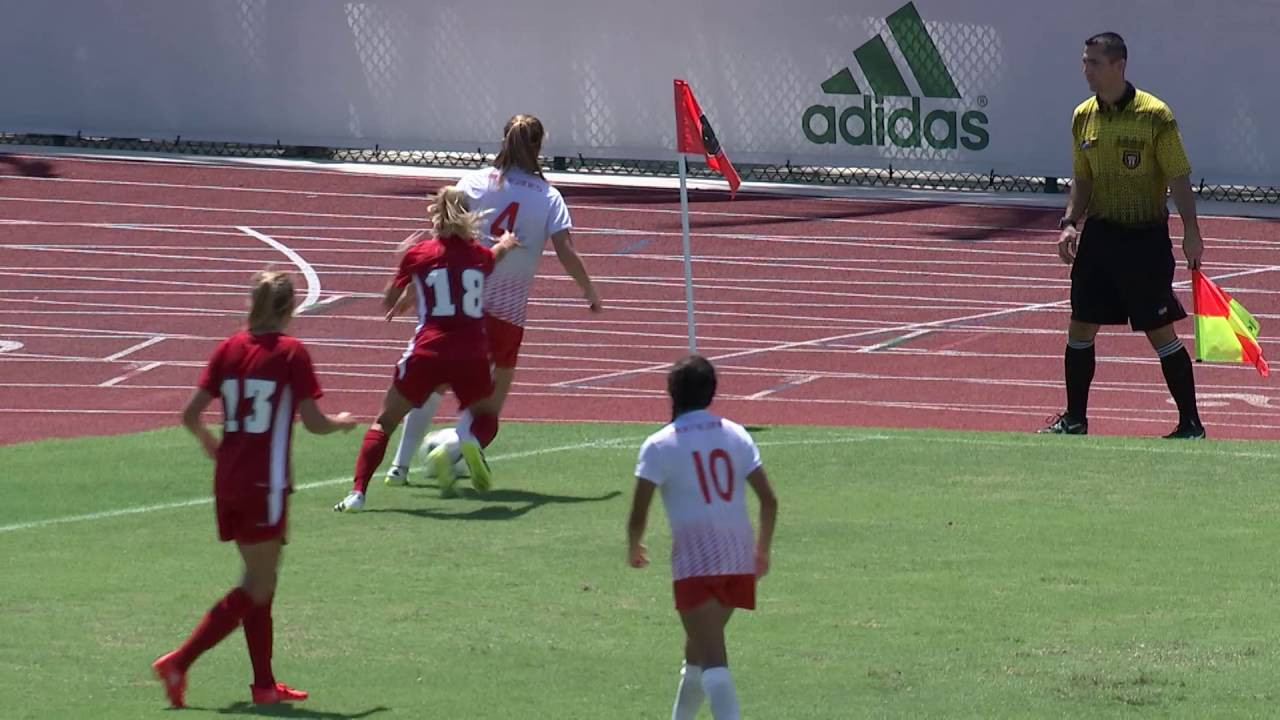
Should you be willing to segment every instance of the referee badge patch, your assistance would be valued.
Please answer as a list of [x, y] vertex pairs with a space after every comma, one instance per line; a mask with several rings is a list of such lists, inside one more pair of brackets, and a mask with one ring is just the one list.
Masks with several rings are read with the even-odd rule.
[[1125, 150], [1122, 154], [1122, 162], [1125, 167], [1131, 170], [1137, 169], [1141, 163], [1141, 153], [1136, 150]]

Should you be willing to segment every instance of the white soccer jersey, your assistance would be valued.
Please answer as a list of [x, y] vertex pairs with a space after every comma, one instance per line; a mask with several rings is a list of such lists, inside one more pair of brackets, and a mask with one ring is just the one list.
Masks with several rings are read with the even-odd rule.
[[503, 321], [523, 327], [526, 321], [526, 309], [531, 286], [549, 236], [572, 227], [570, 215], [560, 192], [540, 177], [513, 168], [503, 177], [495, 167], [468, 172], [456, 184], [469, 197], [471, 210], [485, 212], [483, 228], [490, 245], [506, 230], [514, 231], [522, 247], [505, 256], [485, 282], [483, 300], [485, 312]]
[[746, 505], [747, 475], [762, 465], [756, 443], [741, 425], [702, 410], [684, 414], [648, 438], [641, 447], [635, 475], [658, 485], [672, 532], [672, 573], [674, 581], [689, 577], [740, 574], [754, 574], [754, 537]]

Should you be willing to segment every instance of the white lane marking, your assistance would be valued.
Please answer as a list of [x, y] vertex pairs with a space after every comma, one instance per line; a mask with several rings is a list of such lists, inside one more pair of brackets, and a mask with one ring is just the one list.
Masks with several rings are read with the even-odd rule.
[[156, 336], [138, 343], [106, 357], [102, 359], [105, 362], [110, 362], [118, 360], [133, 353], [156, 344], [166, 339], [166, 336]]
[[103, 382], [98, 385], [98, 387], [111, 387], [140, 375], [163, 365], [163, 362], [152, 362], [137, 367], [123, 374]]
[[236, 226], [239, 230], [273, 247], [285, 255], [297, 266], [304, 276], [308, 285], [306, 295], [303, 302], [296, 308], [295, 312], [302, 313], [315, 304], [319, 300], [321, 286], [318, 275], [312, 266], [299, 254], [288, 246], [266, 235], [246, 226]]

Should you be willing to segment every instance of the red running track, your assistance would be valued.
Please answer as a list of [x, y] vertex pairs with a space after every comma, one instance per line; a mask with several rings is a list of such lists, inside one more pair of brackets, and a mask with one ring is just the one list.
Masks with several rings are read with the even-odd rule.
[[[316, 303], [290, 327], [313, 351], [332, 408], [372, 418], [412, 324], [381, 322], [376, 304], [397, 242], [420, 225], [424, 196], [442, 181], [317, 169], [93, 158], [0, 155], [0, 443], [171, 426], [214, 343], [242, 325], [249, 274], [268, 265], [292, 270]], [[719, 192], [697, 192], [691, 197], [699, 351], [715, 360], [722, 376], [718, 409], [741, 422], [1030, 431], [1063, 403], [1061, 356], [1066, 321], [1067, 271], [1052, 252], [1057, 211], [975, 204], [745, 195], [731, 202]], [[592, 316], [550, 254], [535, 285], [526, 342], [506, 417], [513, 420], [662, 422], [667, 416], [662, 369], [687, 349], [678, 198], [669, 190], [563, 185], [575, 222], [575, 240], [606, 300], [606, 314]], [[1177, 417], [1146, 339], [1119, 329], [1099, 337], [1099, 368], [1089, 407], [1092, 432], [1152, 436], [1171, 429]], [[1212, 217], [1202, 222], [1209, 249], [1205, 267], [1269, 326], [1278, 312], [1274, 222]], [[1204, 417], [1214, 438], [1275, 438], [1280, 397], [1250, 367], [1202, 364], [1196, 367]], [[319, 284], [311, 289], [303, 265]]]

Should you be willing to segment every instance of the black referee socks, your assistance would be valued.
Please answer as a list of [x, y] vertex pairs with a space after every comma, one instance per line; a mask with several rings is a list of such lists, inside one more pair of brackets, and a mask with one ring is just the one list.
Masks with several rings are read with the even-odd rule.
[[1175, 339], [1155, 351], [1159, 357], [1166, 382], [1179, 411], [1179, 426], [1189, 425], [1198, 427], [1202, 425], [1197, 410], [1192, 361], [1180, 339]]
[[1094, 345], [1092, 341], [1069, 340], [1065, 352], [1064, 360], [1067, 397], [1066, 415], [1072, 420], [1079, 422], [1086, 422], [1089, 390], [1096, 369], [1096, 358]]

